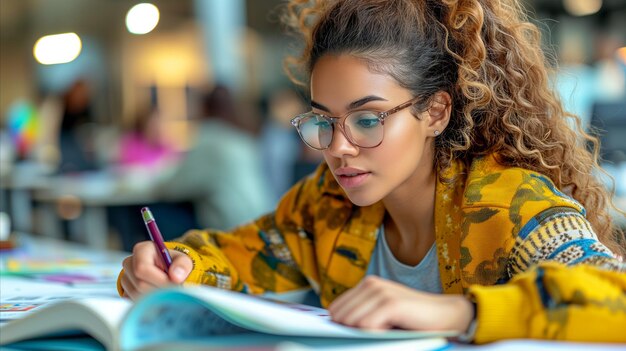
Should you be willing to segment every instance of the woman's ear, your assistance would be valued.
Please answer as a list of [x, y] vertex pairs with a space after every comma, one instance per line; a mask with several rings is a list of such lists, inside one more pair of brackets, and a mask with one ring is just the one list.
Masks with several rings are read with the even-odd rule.
[[449, 123], [452, 106], [451, 96], [446, 91], [438, 91], [433, 97], [428, 112], [428, 131], [430, 136], [437, 136], [442, 133]]

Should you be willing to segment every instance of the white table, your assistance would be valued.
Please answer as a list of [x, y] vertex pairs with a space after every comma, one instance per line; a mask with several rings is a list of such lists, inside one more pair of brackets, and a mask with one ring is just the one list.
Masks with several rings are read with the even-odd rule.
[[46, 235], [55, 238], [62, 238], [61, 221], [57, 207], [64, 201], [69, 201], [77, 204], [80, 216], [70, 221], [71, 229], [70, 238], [96, 249], [107, 249], [109, 230], [107, 216], [107, 207], [133, 205], [139, 206], [159, 202], [194, 201], [189, 198], [169, 198], [165, 199], [159, 195], [158, 187], [154, 177], [149, 174], [142, 174], [127, 176], [109, 172], [90, 172], [78, 174], [49, 177], [47, 188], [36, 191], [32, 199], [41, 207], [40, 216], [41, 222]]

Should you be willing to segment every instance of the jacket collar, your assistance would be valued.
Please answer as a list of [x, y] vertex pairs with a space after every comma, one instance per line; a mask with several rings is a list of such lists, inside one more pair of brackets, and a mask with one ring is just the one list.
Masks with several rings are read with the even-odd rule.
[[[344, 219], [344, 223], [333, 230], [324, 234], [325, 240], [335, 240], [329, 256], [322, 257], [318, 255], [322, 285], [320, 295], [322, 304], [326, 306], [335, 298], [346, 290], [356, 285], [364, 277], [377, 241], [377, 236], [385, 214], [385, 209], [381, 202], [365, 207], [356, 206], [350, 202], [328, 168], [326, 167], [320, 179], [320, 186], [323, 194], [345, 202], [346, 213], [338, 214]], [[446, 293], [462, 293], [460, 274], [460, 243], [461, 207], [466, 176], [465, 169], [460, 162], [453, 162], [444, 175], [450, 182], [443, 183], [438, 180], [436, 186], [435, 213], [435, 233], [442, 289]]]

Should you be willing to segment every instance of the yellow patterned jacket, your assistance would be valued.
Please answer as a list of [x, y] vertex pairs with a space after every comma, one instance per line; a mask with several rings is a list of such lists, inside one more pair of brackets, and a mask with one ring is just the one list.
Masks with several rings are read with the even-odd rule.
[[[549, 339], [626, 341], [626, 276], [623, 265], [598, 241], [584, 216], [584, 209], [577, 202], [558, 191], [546, 176], [527, 170], [502, 166], [491, 156], [475, 160], [467, 171], [461, 164], [454, 164], [444, 175], [452, 182], [438, 182], [436, 187], [435, 214], [436, 245], [443, 293], [467, 294], [477, 303], [477, 327], [475, 341], [479, 343], [502, 339], [527, 337]], [[326, 165], [322, 164], [314, 174], [295, 185], [282, 199], [275, 212], [229, 232], [193, 230], [166, 246], [189, 254], [195, 264], [187, 281], [254, 293], [281, 292], [309, 286], [319, 294], [322, 305], [326, 306], [342, 293], [355, 285], [364, 277], [385, 212], [381, 202], [367, 207], [358, 207], [350, 202]]]

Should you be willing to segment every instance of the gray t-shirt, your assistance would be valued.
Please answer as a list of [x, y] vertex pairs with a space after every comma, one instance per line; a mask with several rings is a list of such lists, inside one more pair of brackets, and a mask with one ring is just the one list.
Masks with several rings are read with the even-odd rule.
[[367, 270], [366, 275], [375, 275], [379, 277], [400, 283], [414, 289], [426, 292], [435, 293], [442, 293], [441, 282], [438, 266], [438, 262], [436, 244], [431, 247], [426, 255], [420, 263], [415, 266], [411, 266], [401, 263], [396, 259], [388, 246], [384, 233], [384, 225], [379, 230], [376, 246]]

